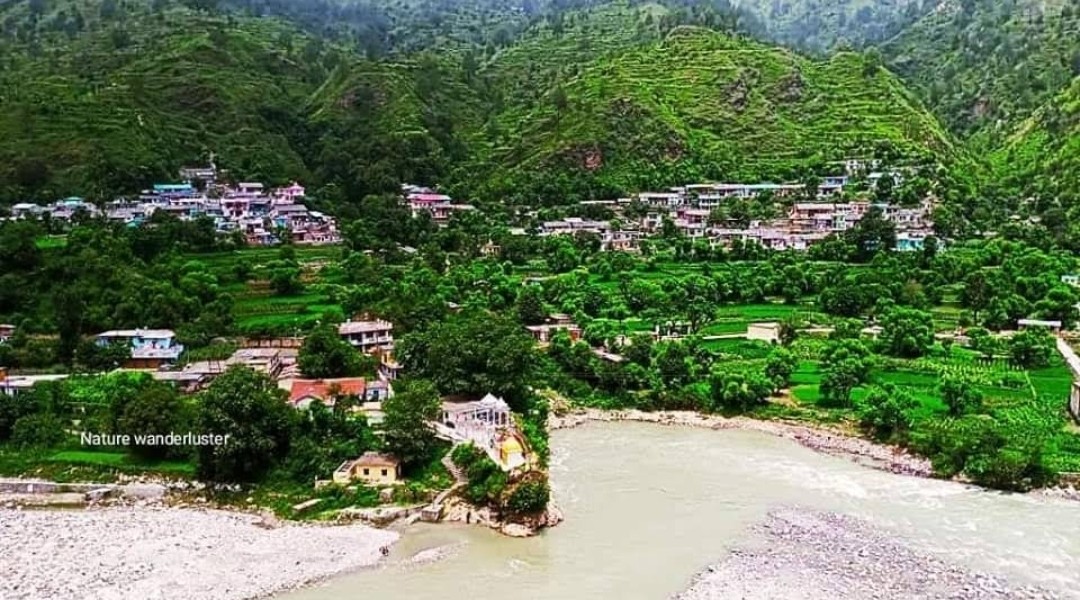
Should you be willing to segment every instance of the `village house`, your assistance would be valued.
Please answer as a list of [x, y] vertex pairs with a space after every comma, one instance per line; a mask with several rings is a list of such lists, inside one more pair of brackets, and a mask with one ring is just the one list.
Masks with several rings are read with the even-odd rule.
[[242, 348], [237, 350], [225, 361], [226, 367], [236, 365], [246, 367], [275, 379], [280, 375], [284, 364], [284, 350], [280, 348], [256, 348]]
[[445, 226], [456, 212], [476, 210], [474, 206], [467, 204], [460, 204], [454, 203], [451, 197], [446, 195], [437, 193], [429, 188], [407, 184], [402, 186], [402, 192], [405, 203], [409, 208], [414, 218], [424, 213], [429, 214], [434, 222], [440, 226]]
[[643, 236], [642, 232], [635, 230], [622, 229], [618, 230], [610, 230], [603, 233], [601, 239], [601, 251], [637, 252], [640, 248], [640, 241]]
[[1049, 330], [1054, 333], [1059, 333], [1061, 330], [1063, 325], [1061, 321], [1057, 320], [1022, 319], [1021, 319], [1017, 323], [1021, 330], [1030, 329], [1042, 329]]
[[[333, 407], [337, 398], [350, 396], [355, 398], [361, 403], [380, 403], [391, 395], [392, 391], [388, 383], [380, 380], [367, 380], [363, 378], [312, 379], [292, 379], [288, 403], [296, 409], [307, 409], [315, 402], [319, 402], [329, 407]], [[358, 406], [357, 410], [363, 408]]]
[[542, 345], [550, 343], [553, 336], [556, 332], [563, 331], [568, 332], [571, 340], [575, 342], [581, 338], [582, 332], [581, 328], [575, 323], [569, 315], [563, 314], [553, 314], [548, 317], [547, 322], [543, 324], [526, 326], [526, 330], [528, 330], [536, 342]]
[[752, 323], [748, 324], [746, 338], [749, 340], [758, 340], [773, 344], [779, 343], [780, 339], [780, 324], [775, 322], [767, 322], [765, 323]]
[[165, 371], [157, 370], [151, 372], [151, 376], [154, 380], [172, 384], [180, 394], [193, 394], [201, 390], [207, 386], [216, 374], [211, 375], [198, 369], [189, 370], [185, 368], [184, 370], [174, 371]]
[[0, 343], [6, 342], [15, 335], [16, 326], [11, 324], [0, 324]]
[[369, 451], [354, 460], [345, 462], [336, 469], [333, 475], [333, 482], [340, 485], [346, 485], [354, 481], [360, 481], [367, 484], [385, 485], [397, 483], [401, 478], [401, 462], [395, 457], [388, 454]]
[[680, 340], [691, 334], [691, 328], [689, 323], [678, 321], [670, 321], [665, 323], [657, 323], [654, 327], [652, 335], [654, 341], [671, 341]]
[[29, 375], [9, 375], [6, 368], [0, 367], [0, 394], [11, 396], [30, 391], [37, 383], [44, 382], [58, 381], [68, 378], [69, 374]]
[[299, 202], [305, 195], [304, 187], [294, 182], [288, 187], [275, 189], [268, 196], [262, 183], [245, 182], [233, 187], [213, 182], [216, 177], [211, 177], [206, 192], [200, 191], [190, 182], [207, 172], [196, 169], [186, 169], [181, 172], [184, 183], [158, 183], [131, 199], [117, 199], [104, 205], [104, 211], [78, 198], [71, 198], [46, 206], [24, 203], [13, 206], [11, 218], [40, 218], [47, 212], [56, 221], [67, 221], [81, 211], [91, 216], [103, 214], [110, 220], [133, 226], [140, 226], [156, 213], [168, 214], [182, 220], [210, 218], [219, 234], [241, 233], [249, 245], [265, 245], [281, 243], [277, 232], [284, 230], [294, 244], [333, 244], [341, 241], [335, 219], [323, 213], [310, 210]]
[[156, 369], [177, 361], [185, 348], [175, 340], [175, 334], [172, 330], [162, 329], [134, 329], [132, 330], [112, 330], [101, 333], [96, 336], [96, 343], [100, 346], [105, 346], [113, 344], [121, 344], [130, 347], [130, 357], [124, 364], [125, 368], [142, 369]]
[[348, 321], [338, 324], [338, 334], [351, 345], [358, 350], [366, 354], [380, 354], [384, 351], [392, 351], [394, 347], [393, 326], [391, 322], [380, 319]]

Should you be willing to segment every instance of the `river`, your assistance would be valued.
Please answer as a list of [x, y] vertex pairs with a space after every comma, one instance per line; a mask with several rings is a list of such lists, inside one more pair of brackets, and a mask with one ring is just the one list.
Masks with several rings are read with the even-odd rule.
[[[403, 599], [584, 599], [607, 598], [659, 600], [685, 589], [694, 575], [748, 537], [748, 529], [776, 507], [800, 507], [852, 515], [907, 539], [915, 549], [967, 568], [997, 574], [1020, 584], [1037, 584], [1071, 598], [1080, 596], [1080, 503], [1026, 495], [994, 493], [954, 483], [889, 474], [814, 452], [787, 440], [756, 432], [732, 430], [717, 431], [636, 423], [591, 423], [577, 428], [552, 432], [552, 482], [555, 496], [567, 521], [533, 539], [510, 539], [479, 527], [417, 524], [406, 528], [386, 567], [344, 576], [320, 585], [280, 596], [286, 600]], [[455, 544], [448, 558], [425, 564], [403, 564], [420, 551]]]

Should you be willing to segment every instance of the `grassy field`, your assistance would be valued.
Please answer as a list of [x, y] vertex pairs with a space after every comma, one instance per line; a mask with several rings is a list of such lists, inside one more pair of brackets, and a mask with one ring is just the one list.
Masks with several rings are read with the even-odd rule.
[[[317, 322], [330, 317], [343, 318], [341, 305], [332, 301], [327, 295], [317, 290], [319, 284], [327, 282], [326, 276], [336, 274], [333, 266], [343, 253], [340, 246], [294, 246], [291, 252], [302, 270], [301, 278], [306, 288], [298, 294], [279, 295], [270, 290], [266, 265], [272, 262], [282, 260], [282, 249], [278, 247], [252, 247], [234, 251], [189, 255], [190, 260], [200, 262], [225, 283], [222, 288], [233, 296], [233, 312], [239, 330], [244, 333], [256, 333], [275, 332], [282, 335], [291, 335], [304, 331]], [[243, 281], [237, 281], [237, 272], [247, 271]]]
[[121, 452], [107, 451], [90, 451], [79, 449], [40, 452], [0, 447], [0, 475], [36, 477], [61, 482], [89, 481], [112, 482], [121, 474], [153, 474], [181, 478], [192, 478], [196, 472], [193, 463], [182, 461], [167, 461], [153, 462], [136, 460]]
[[[1018, 370], [1001, 360], [991, 361], [981, 360], [976, 353], [955, 347], [946, 357], [925, 358], [914, 360], [884, 359], [871, 371], [870, 385], [893, 384], [911, 394], [920, 404], [914, 413], [918, 419], [945, 418], [948, 412], [940, 393], [942, 378], [951, 374], [961, 375], [973, 383], [983, 397], [985, 407], [1000, 420], [1035, 419], [1047, 423], [1053, 432], [1045, 443], [1048, 463], [1061, 472], [1080, 472], [1080, 429], [1073, 425], [1065, 412], [1072, 381], [1071, 374], [1058, 355], [1053, 355], [1049, 366], [1029, 371]], [[820, 405], [822, 372], [819, 363], [812, 359], [802, 359], [791, 378], [790, 395], [798, 408], [821, 410], [822, 412], [802, 413], [816, 418], [825, 412], [854, 418], [854, 410], [826, 409]], [[867, 386], [852, 390], [852, 398], [856, 403], [867, 394]]]

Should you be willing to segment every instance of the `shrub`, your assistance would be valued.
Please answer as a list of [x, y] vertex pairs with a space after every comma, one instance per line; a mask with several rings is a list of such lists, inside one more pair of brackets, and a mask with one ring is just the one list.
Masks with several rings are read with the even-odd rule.
[[511, 493], [507, 503], [507, 508], [512, 514], [525, 515], [535, 514], [545, 510], [550, 498], [550, 488], [546, 480], [539, 480], [535, 481], [525, 481], [518, 485]]
[[39, 413], [21, 417], [14, 423], [11, 440], [14, 445], [25, 448], [32, 447], [45, 448], [57, 446], [63, 442], [66, 436], [65, 424], [61, 418], [49, 413]]

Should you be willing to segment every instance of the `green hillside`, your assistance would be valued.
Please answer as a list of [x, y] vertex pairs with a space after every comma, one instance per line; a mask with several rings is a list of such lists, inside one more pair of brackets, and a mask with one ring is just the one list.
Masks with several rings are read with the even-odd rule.
[[996, 172], [1005, 186], [1041, 198], [1040, 206], [1034, 207], [1041, 211], [1057, 207], [1068, 209], [1080, 207], [1080, 149], [1080, 76], [1063, 91], [1021, 124], [992, 157]]
[[[278, 183], [293, 179], [340, 184], [355, 195], [393, 188], [400, 179], [431, 179], [445, 161], [440, 143], [429, 133], [412, 82], [412, 68], [390, 63], [370, 63], [340, 47], [305, 35], [287, 23], [272, 19], [236, 18], [171, 6], [160, 10], [130, 11], [109, 20], [85, 21], [81, 30], [67, 34], [54, 17], [19, 21], [36, 25], [5, 43], [5, 62], [0, 78], [5, 90], [0, 100], [0, 199], [50, 199], [71, 194], [102, 198], [174, 175], [179, 166], [205, 161], [213, 151], [219, 165], [242, 177]], [[347, 79], [353, 88], [338, 96], [333, 111], [320, 104], [320, 92]], [[91, 5], [82, 5], [86, 14], [102, 14]], [[8, 17], [19, 17], [16, 5]]]
[[148, 5], [89, 0], [50, 3], [18, 3], [0, 7], [11, 34], [2, 40], [0, 115], [0, 201], [49, 200], [72, 194], [102, 199], [172, 176], [180, 166], [205, 161], [210, 154], [236, 176], [276, 183], [296, 178], [310, 184], [329, 205], [395, 189], [401, 181], [444, 185], [458, 195], [484, 201], [564, 201], [712, 178], [788, 179], [847, 155], [873, 153], [952, 160], [958, 153], [943, 130], [874, 58], [845, 52], [826, 60], [814, 60], [743, 37], [737, 13], [708, 7], [617, 2], [597, 8], [537, 18], [498, 48], [449, 43], [456, 51], [405, 51], [374, 60], [336, 35], [315, 37], [310, 23], [244, 15], [234, 3], [221, 12], [161, 0]]
[[857, 49], [890, 38], [903, 30], [906, 26], [931, 10], [935, 3], [916, 0], [735, 0], [734, 4], [756, 16], [763, 24], [769, 38], [785, 45], [814, 53], [821, 53], [844, 47]]
[[1075, 0], [966, 0], [947, 2], [881, 47], [889, 66], [913, 86], [929, 106], [952, 131], [964, 136], [976, 136], [984, 147], [998, 143], [1035, 110], [1051, 99], [1080, 74], [1080, 3]]
[[[581, 196], [616, 193], [698, 179], [780, 179], [798, 176], [802, 168], [857, 154], [866, 156], [885, 149], [911, 157], [932, 152], [947, 158], [956, 154], [948, 136], [894, 77], [855, 54], [840, 54], [827, 61], [816, 61], [755, 42], [698, 28], [679, 28], [659, 40], [634, 49], [604, 55], [565, 73], [566, 79], [552, 85], [538, 101], [512, 105], [495, 119], [500, 141], [478, 156], [477, 168], [494, 167], [493, 194], [547, 195], [555, 191]], [[532, 54], [535, 61], [547, 56], [559, 62], [558, 47]]]

